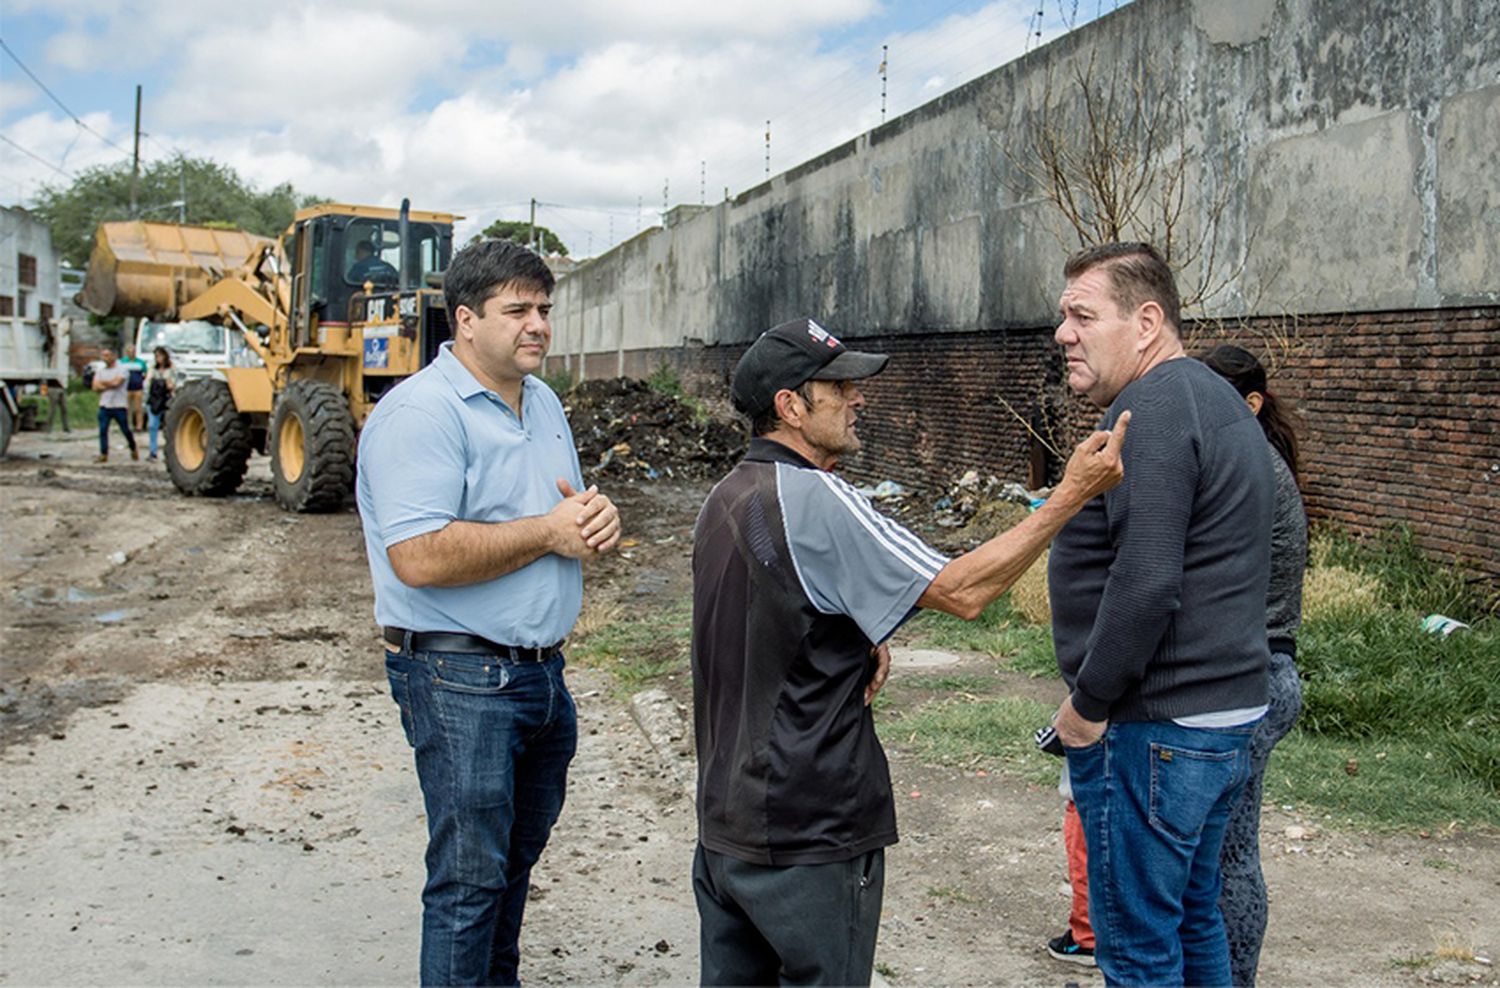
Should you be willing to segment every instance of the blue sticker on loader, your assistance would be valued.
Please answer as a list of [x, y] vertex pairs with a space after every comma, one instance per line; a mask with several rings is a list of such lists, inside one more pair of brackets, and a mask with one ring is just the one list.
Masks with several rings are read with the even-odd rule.
[[363, 366], [368, 369], [374, 368], [383, 369], [389, 367], [389, 353], [388, 340], [384, 338], [372, 338], [363, 340]]

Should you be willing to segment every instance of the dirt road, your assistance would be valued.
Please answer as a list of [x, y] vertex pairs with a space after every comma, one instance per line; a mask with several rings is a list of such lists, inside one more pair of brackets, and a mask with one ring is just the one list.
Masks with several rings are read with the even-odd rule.
[[[60, 439], [18, 434], [0, 471], [0, 597], [4, 601], [0, 744], [6, 798], [0, 830], [0, 981], [9, 984], [394, 984], [414, 981], [424, 819], [410, 759], [382, 681], [369, 582], [356, 515], [290, 516], [275, 508], [261, 460], [238, 498], [216, 501], [179, 498], [156, 463], [93, 465], [90, 434]], [[538, 870], [523, 945], [523, 974], [534, 983], [687, 984], [696, 976], [696, 922], [687, 877], [695, 833], [681, 721], [653, 747], [610, 678], [593, 669], [570, 670], [584, 725], [564, 816]], [[1047, 959], [1040, 945], [1059, 930], [1066, 906], [1056, 793], [995, 774], [926, 766], [895, 744], [892, 759], [903, 839], [891, 852], [879, 967], [893, 984], [1041, 984], [1098, 978]], [[1496, 983], [1494, 968], [1462, 961], [1414, 963], [1453, 936], [1483, 956], [1500, 945], [1500, 842], [1486, 836], [1434, 839], [1318, 833], [1314, 840], [1288, 841], [1285, 828], [1308, 823], [1274, 810], [1266, 818], [1267, 873], [1275, 898], [1263, 972], [1266, 984]], [[618, 490], [627, 522], [652, 535], [639, 550], [594, 572], [590, 592], [652, 607], [681, 594], [687, 575], [687, 529], [703, 486]], [[963, 655], [952, 669], [995, 674], [988, 659]], [[1018, 679], [1020, 693], [1050, 688]], [[681, 700], [683, 678], [664, 684]], [[673, 702], [659, 708], [670, 728]]]

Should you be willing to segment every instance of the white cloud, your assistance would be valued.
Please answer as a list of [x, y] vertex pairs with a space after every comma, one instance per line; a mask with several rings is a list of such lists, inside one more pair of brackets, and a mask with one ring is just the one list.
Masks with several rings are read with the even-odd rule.
[[[559, 0], [548, 6], [479, 0], [368, 0], [357, 8], [307, 1], [260, 9], [237, 0], [157, 4], [70, 0], [70, 26], [47, 45], [49, 65], [84, 67], [126, 53], [156, 75], [147, 87], [146, 129], [152, 133], [151, 158], [164, 147], [223, 160], [261, 188], [289, 181], [299, 189], [345, 201], [394, 204], [407, 195], [418, 208], [472, 210], [465, 233], [502, 214], [519, 219], [529, 198], [595, 210], [543, 208], [542, 222], [602, 250], [612, 221], [616, 239], [635, 233], [638, 198], [648, 223], [655, 222], [664, 179], [671, 183], [671, 204], [698, 201], [706, 162], [708, 202], [763, 180], [765, 122], [772, 120], [772, 171], [783, 171], [880, 123], [880, 41], [890, 44], [889, 115], [894, 116], [1022, 53], [1030, 4], [1008, 0], [854, 48], [827, 48], [825, 31], [850, 28], [878, 10], [877, 0], [727, 0]], [[55, 162], [74, 139], [66, 168], [120, 157], [54, 114], [40, 113], [5, 125], [8, 135]], [[0, 144], [0, 173], [46, 176], [47, 169]], [[96, 128], [127, 147], [129, 126], [100, 115]], [[10, 116], [9, 87], [0, 89], [0, 111]], [[41, 8], [40, 0], [10, 0], [22, 9]]]
[[8, 114], [19, 111], [38, 102], [41, 97], [40, 92], [28, 80], [18, 79], [0, 79], [0, 114]]

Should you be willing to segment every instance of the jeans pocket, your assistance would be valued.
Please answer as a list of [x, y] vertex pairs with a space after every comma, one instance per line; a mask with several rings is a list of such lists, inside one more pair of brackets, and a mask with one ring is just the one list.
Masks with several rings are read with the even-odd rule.
[[431, 652], [426, 655], [427, 663], [432, 672], [432, 684], [435, 689], [478, 695], [495, 695], [504, 691], [511, 679], [510, 668], [495, 656], [483, 654]]
[[414, 747], [415, 743], [409, 677], [407, 673], [393, 668], [391, 663], [387, 661], [387, 676], [393, 698], [399, 709], [401, 725], [408, 744]]
[[1235, 781], [1237, 751], [1205, 751], [1152, 742], [1150, 746], [1150, 822], [1154, 828], [1179, 841], [1191, 842], [1197, 839], [1211, 811], [1221, 796]]

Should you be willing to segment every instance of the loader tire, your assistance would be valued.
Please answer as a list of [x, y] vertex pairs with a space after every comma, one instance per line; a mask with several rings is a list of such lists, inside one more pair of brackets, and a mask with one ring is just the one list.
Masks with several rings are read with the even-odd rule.
[[273, 416], [270, 447], [276, 501], [287, 510], [308, 513], [330, 512], [340, 508], [353, 482], [355, 449], [354, 426], [347, 400], [337, 387], [318, 380], [299, 380], [291, 383], [278, 399]]
[[182, 493], [192, 496], [222, 497], [233, 493], [239, 486], [245, 474], [251, 450], [250, 424], [247, 417], [238, 412], [227, 382], [213, 379], [187, 381], [174, 391], [164, 419], [166, 466], [174, 484]]

